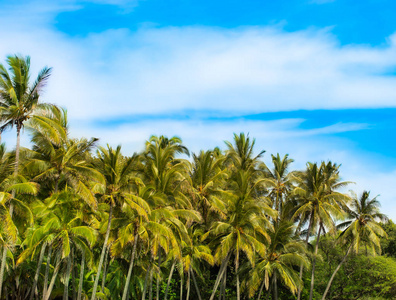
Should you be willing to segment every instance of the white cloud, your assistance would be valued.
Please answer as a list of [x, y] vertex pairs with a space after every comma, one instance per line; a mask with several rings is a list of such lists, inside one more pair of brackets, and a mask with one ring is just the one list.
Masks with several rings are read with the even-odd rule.
[[234, 114], [303, 109], [320, 109], [376, 107], [394, 107], [396, 95], [396, 77], [382, 74], [393, 70], [396, 66], [396, 37], [391, 35], [387, 47], [372, 47], [365, 45], [340, 46], [334, 36], [329, 33], [329, 29], [286, 32], [274, 27], [243, 27], [235, 29], [227, 29], [204, 27], [194, 27], [142, 28], [135, 33], [126, 29], [110, 30], [81, 37], [71, 37], [52, 29], [50, 20], [57, 10], [75, 9], [76, 1], [71, 1], [36, 10], [38, 19], [14, 20], [16, 14], [9, 11], [0, 21], [0, 32], [3, 42], [0, 46], [0, 57], [14, 53], [30, 54], [36, 71], [42, 66], [47, 64], [55, 68], [45, 98], [67, 107], [72, 118], [79, 119], [105, 118], [137, 114], [158, 114], [176, 110], [222, 110]]
[[[233, 116], [248, 113], [305, 109], [396, 107], [396, 77], [382, 74], [393, 71], [396, 66], [396, 36], [390, 36], [387, 46], [375, 47], [364, 45], [341, 46], [328, 29], [287, 32], [275, 27], [246, 27], [227, 29], [205, 27], [157, 28], [143, 27], [134, 33], [126, 29], [111, 30], [85, 36], [73, 37], [57, 31], [53, 27], [54, 17], [59, 11], [80, 9], [77, 1], [64, 1], [44, 6], [22, 3], [17, 10], [10, 6], [0, 12], [0, 59], [9, 54], [20, 53], [31, 55], [34, 75], [45, 65], [54, 66], [54, 72], [44, 96], [45, 100], [68, 107], [73, 133], [78, 136], [96, 136], [114, 145], [122, 143], [127, 152], [140, 151], [150, 134], [180, 135], [188, 147], [194, 151], [221, 145], [223, 140], [231, 140], [233, 132], [248, 132], [257, 139], [257, 149], [266, 149], [268, 153], [288, 153], [296, 160], [295, 168], [303, 168], [306, 161], [331, 160], [343, 164], [342, 168], [345, 179], [358, 182], [357, 190], [370, 189], [374, 195], [380, 193], [384, 210], [396, 220], [395, 198], [391, 184], [396, 181], [396, 170], [385, 171], [375, 167], [376, 155], [371, 153], [359, 154], [347, 140], [337, 139], [330, 134], [365, 128], [365, 124], [335, 124], [329, 127], [306, 130], [299, 129], [302, 120], [296, 119], [266, 122], [241, 120], [225, 122], [195, 120], [177, 121], [171, 120], [136, 122], [115, 127], [90, 127], [91, 122], [138, 114], [161, 114], [183, 110], [221, 111]], [[362, 164], [364, 154], [372, 164]], [[124, 1], [113, 0], [120, 4]]]

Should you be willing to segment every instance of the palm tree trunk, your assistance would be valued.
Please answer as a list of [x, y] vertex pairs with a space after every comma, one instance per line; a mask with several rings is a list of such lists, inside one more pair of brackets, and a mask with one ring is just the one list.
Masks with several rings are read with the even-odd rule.
[[167, 285], [166, 287], [164, 300], [167, 300], [168, 293], [171, 280], [174, 270], [176, 264], [176, 260], [175, 258], [171, 267], [170, 273], [168, 278]]
[[152, 267], [150, 271], [149, 282], [149, 300], [152, 300], [152, 291], [153, 275], [153, 271]]
[[188, 270], [187, 279], [187, 284], [186, 282], [187, 286], [187, 291], [186, 300], [189, 300], [190, 292], [190, 285], [191, 287], [190, 282], [190, 269]]
[[159, 269], [157, 278], [156, 295], [156, 299], [159, 299], [160, 286], [160, 282], [161, 266], [161, 251], [159, 248], [158, 261], [158, 271]]
[[210, 300], [213, 300], [219, 284], [222, 277], [226, 268], [231, 255], [231, 253], [229, 253], [225, 259], [223, 261], [221, 266], [215, 283]]
[[46, 294], [45, 294], [43, 299], [46, 300], [48, 300], [49, 299], [53, 288], [55, 283], [55, 281], [59, 271], [61, 263], [61, 261], [60, 254], [57, 259], [57, 261], [52, 278]]
[[271, 295], [273, 283], [274, 277], [272, 277], [271, 282], [271, 284], [269, 284], [269, 288], [267, 294], [267, 300], [269, 300], [270, 295]]
[[[1, 300], [2, 289], [2, 285], [4, 278], [4, 273], [6, 262], [8, 249], [5, 245], [3, 246], [2, 259], [0, 269], [0, 298]], [[11, 210], [10, 212], [10, 213], [12, 217]]]
[[67, 259], [67, 266], [65, 278], [64, 283], [64, 287], [63, 300], [68, 300], [69, 284], [70, 280], [71, 266], [71, 253], [69, 253], [69, 255]]
[[77, 296], [76, 281], [76, 277], [75, 258], [74, 248], [72, 248], [72, 270], [72, 275], [71, 273], [72, 279], [72, 299], [75, 300], [76, 300]]
[[226, 300], [226, 288], [227, 272], [227, 267], [224, 272], [222, 284], [221, 291], [222, 298], [220, 299]]
[[[305, 242], [307, 246], [308, 244], [309, 238], [313, 221], [313, 214], [311, 211], [310, 217], [309, 226], [308, 226], [306, 239]], [[303, 270], [303, 264], [301, 264], [300, 267], [300, 271], [299, 276], [300, 282], [302, 282]], [[302, 287], [303, 286], [299, 285], [298, 290], [297, 300], [300, 300], [301, 296], [301, 293]]]
[[32, 288], [29, 300], [33, 300], [35, 294], [37, 294], [37, 293], [36, 289], [39, 276], [41, 267], [44, 257], [45, 250], [46, 248], [47, 242], [45, 242], [42, 246], [40, 253], [39, 259], [36, 271]]
[[240, 286], [238, 269], [239, 267], [239, 252], [237, 252], [237, 255], [235, 263], [236, 282], [237, 284], [237, 300], [240, 300]]
[[18, 173], [19, 162], [20, 152], [20, 134], [22, 126], [22, 124], [17, 124], [17, 141], [16, 145], [15, 162], [14, 171], [14, 175], [17, 175]]
[[48, 256], [47, 255], [46, 268], [44, 282], [43, 291], [43, 295], [46, 295], [48, 287], [48, 283], [49, 275], [50, 265], [52, 253], [52, 245], [53, 244], [49, 245]]
[[150, 265], [147, 270], [146, 274], [145, 279], [144, 287], [142, 295], [142, 300], [145, 300], [145, 298], [147, 290], [148, 281], [151, 267], [151, 265]]
[[194, 284], [198, 297], [199, 300], [202, 300], [201, 295], [199, 290], [198, 285], [196, 281], [195, 274], [194, 276], [194, 271], [192, 268], [191, 273]]
[[[130, 283], [131, 276], [134, 262], [134, 259], [136, 251], [136, 247], [138, 238], [138, 234], [136, 234], [134, 238], [134, 242], [133, 249], [131, 254], [131, 258], [127, 276], [126, 282], [123, 293], [122, 300], [126, 300]], [[157, 298], [158, 299], [159, 299], [158, 295]]]
[[323, 295], [322, 300], [325, 300], [327, 294], [331, 286], [333, 280], [336, 274], [339, 270], [342, 265], [346, 260], [346, 259], [349, 254], [352, 247], [352, 244], [351, 244], [348, 249], [345, 255], [342, 260], [334, 271], [329, 281], [325, 291]]
[[78, 291], [77, 300], [81, 300], [82, 290], [84, 278], [84, 274], [85, 260], [85, 252], [83, 249], [82, 254], [82, 256], [80, 269], [80, 273], [79, 284]]
[[317, 239], [315, 247], [315, 251], [312, 264], [312, 269], [310, 293], [309, 300], [312, 300], [313, 298], [314, 280], [315, 270], [316, 264], [316, 260], [318, 249], [320, 237], [322, 227], [320, 226], [323, 224], [320, 224], [318, 231]]
[[263, 281], [260, 288], [257, 300], [259, 300], [261, 297], [265, 284], [265, 280], [263, 280]]
[[274, 292], [274, 300], [278, 300], [278, 296], [277, 283], [277, 277], [275, 271], [274, 273], [274, 280], [273, 284]]
[[184, 275], [182, 272], [180, 280], [180, 300], [183, 300], [183, 287], [184, 283], [183, 281]]
[[92, 293], [91, 300], [95, 300], [98, 284], [100, 276], [100, 274], [102, 266], [104, 260], [104, 256], [105, 254], [108, 241], [110, 232], [110, 228], [111, 224], [112, 216], [113, 205], [111, 203], [110, 205], [110, 209], [109, 213], [108, 222], [104, 243], [104, 245], [102, 249], [101, 255], [95, 280]]
[[103, 291], [105, 287], [106, 278], [107, 274], [107, 270], [109, 263], [108, 265], [109, 253], [110, 246], [107, 246], [106, 244], [105, 260], [104, 258], [103, 269], [102, 279], [101, 290]]

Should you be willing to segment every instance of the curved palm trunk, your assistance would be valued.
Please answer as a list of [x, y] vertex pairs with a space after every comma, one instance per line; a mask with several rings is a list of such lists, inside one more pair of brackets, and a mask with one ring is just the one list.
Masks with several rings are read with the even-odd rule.
[[309, 300], [312, 300], [313, 298], [314, 280], [315, 271], [316, 263], [316, 258], [318, 250], [319, 243], [322, 226], [320, 223], [318, 231], [317, 239], [315, 247], [315, 251], [312, 266], [312, 273], [311, 278], [310, 293]]
[[103, 291], [105, 287], [106, 278], [107, 274], [108, 263], [109, 255], [109, 248], [111, 247], [106, 245], [105, 256], [104, 262], [103, 265], [103, 270], [102, 279], [101, 290]]
[[43, 291], [43, 295], [46, 295], [48, 287], [48, 282], [50, 266], [52, 253], [52, 245], [49, 246], [49, 247], [47, 259], [46, 266], [45, 276], [44, 281]]
[[257, 300], [259, 300], [261, 297], [265, 284], [265, 280], [263, 280], [263, 281], [260, 288]]
[[176, 259], [175, 259], [171, 267], [170, 273], [168, 278], [165, 294], [164, 300], [167, 300], [168, 293], [171, 280], [174, 270], [176, 263]]
[[50, 284], [46, 293], [43, 298], [44, 300], [48, 300], [49, 299], [57, 277], [60, 267], [61, 263], [61, 259], [60, 256], [58, 256], [57, 261], [52, 278]]
[[334, 271], [329, 281], [325, 291], [323, 295], [322, 300], [326, 300], [325, 299], [330, 288], [333, 280], [336, 274], [339, 270], [342, 265], [345, 261], [350, 252], [351, 248], [352, 248], [352, 244], [351, 244], [348, 249], [345, 255], [342, 260]]
[[104, 245], [102, 249], [101, 255], [95, 280], [92, 293], [91, 300], [95, 300], [96, 294], [100, 276], [101, 269], [103, 264], [104, 258], [109, 237], [111, 224], [112, 216], [112, 212], [113, 208], [112, 204], [110, 204], [110, 208], [108, 222], [105, 238], [104, 243]]
[[85, 251], [83, 251], [82, 254], [81, 264], [80, 271], [79, 285], [78, 290], [77, 300], [81, 300], [82, 290], [84, 278], [84, 274], [85, 260]]
[[[17, 134], [16, 153], [15, 160], [14, 175], [15, 177], [18, 173], [19, 158], [20, 150], [20, 133], [22, 126], [21, 124], [17, 124]], [[0, 298], [1, 300], [2, 290], [2, 286], [4, 278], [4, 273], [8, 248], [5, 245], [3, 248], [2, 259], [0, 267]], [[13, 212], [13, 205], [12, 202], [10, 205], [9, 212], [12, 220]], [[15, 191], [12, 191], [12, 196], [14, 199], [15, 195]]]
[[[311, 230], [313, 219], [313, 215], [311, 212], [310, 217], [309, 226], [308, 226], [306, 239], [305, 242], [307, 246], [308, 244], [309, 238]], [[303, 270], [303, 264], [301, 264], [300, 267], [300, 271], [299, 276], [300, 282], [302, 282]], [[298, 290], [297, 300], [300, 300], [301, 297], [302, 285], [299, 285]]]
[[227, 273], [227, 267], [224, 272], [222, 284], [221, 292], [222, 298], [220, 299], [226, 300], [226, 289]]
[[68, 294], [70, 278], [71, 268], [71, 253], [69, 253], [69, 255], [67, 259], [67, 267], [65, 276], [64, 287], [63, 300], [68, 300]]
[[[126, 300], [127, 299], [128, 291], [130, 283], [131, 276], [133, 267], [136, 250], [136, 247], [138, 239], [138, 234], [136, 234], [134, 238], [134, 243], [129, 267], [126, 282], [123, 293], [122, 300]], [[157, 295], [157, 299], [159, 299], [159, 298]]]
[[213, 300], [218, 287], [221, 279], [227, 266], [229, 260], [231, 255], [231, 253], [229, 253], [225, 259], [223, 261], [221, 266], [215, 283], [210, 300]]
[[42, 247], [40, 253], [39, 259], [36, 271], [32, 288], [29, 300], [33, 300], [35, 294], [36, 295], [37, 295], [37, 291], [36, 289], [39, 276], [41, 267], [43, 261], [47, 243], [45, 242]]
[[191, 274], [194, 284], [198, 297], [199, 300], [202, 300], [201, 295], [199, 290], [198, 285], [196, 281], [196, 280], [193, 269], [191, 270]]

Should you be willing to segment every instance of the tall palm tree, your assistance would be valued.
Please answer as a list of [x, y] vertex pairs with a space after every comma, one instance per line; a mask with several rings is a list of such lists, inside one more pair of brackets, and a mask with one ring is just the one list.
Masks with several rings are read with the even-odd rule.
[[93, 190], [100, 194], [104, 202], [108, 203], [109, 209], [106, 232], [96, 275], [92, 293], [91, 300], [95, 300], [97, 288], [98, 284], [110, 233], [111, 223], [113, 214], [113, 210], [116, 206], [119, 208], [131, 192], [131, 183], [135, 181], [134, 171], [136, 171], [136, 164], [140, 158], [136, 155], [129, 158], [121, 155], [121, 146], [119, 146], [115, 149], [107, 145], [107, 149], [103, 147], [99, 147], [97, 154], [97, 158], [94, 162], [95, 167], [101, 172], [105, 180], [105, 185], [99, 185]]
[[[306, 242], [307, 244], [312, 231], [317, 228], [316, 242], [312, 265], [312, 271], [310, 291], [310, 295], [309, 300], [312, 300], [313, 294], [316, 259], [321, 232], [326, 226], [333, 234], [336, 229], [334, 220], [345, 218], [345, 209], [350, 198], [346, 195], [335, 190], [349, 183], [340, 180], [339, 171], [339, 166], [331, 163], [327, 163], [322, 162], [319, 166], [315, 163], [308, 162], [305, 172], [301, 172], [293, 176], [298, 185], [294, 188], [293, 193], [300, 199], [300, 204], [294, 215], [294, 219], [300, 218], [299, 227], [306, 222], [308, 222], [308, 228], [306, 234]], [[303, 265], [300, 270], [300, 280], [302, 277]], [[298, 290], [298, 299], [300, 299], [301, 289]]]
[[[1, 125], [0, 129], [0, 133], [10, 127], [16, 126], [17, 134], [14, 174], [18, 175], [18, 170], [20, 151], [20, 136], [21, 130], [27, 120], [34, 116], [37, 111], [48, 106], [39, 102], [40, 95], [51, 73], [51, 68], [44, 67], [39, 73], [35, 82], [30, 86], [30, 57], [23, 57], [16, 55], [7, 57], [10, 74], [5, 66], [0, 63], [0, 121]], [[4, 266], [0, 268], [0, 298], [2, 291], [2, 283]], [[3, 247], [2, 264], [5, 261], [7, 253], [7, 247]], [[11, 204], [9, 211], [12, 219], [13, 211], [13, 205]]]
[[48, 104], [44, 104], [39, 102], [40, 97], [43, 89], [46, 84], [51, 73], [51, 68], [45, 67], [39, 73], [35, 82], [30, 87], [30, 56], [24, 57], [17, 55], [7, 57], [10, 74], [4, 66], [0, 63], [0, 120], [3, 124], [0, 128], [0, 132], [10, 127], [16, 126], [17, 134], [17, 138], [15, 164], [15, 173], [17, 173], [19, 160], [20, 146], [20, 133], [24, 123], [35, 115], [39, 110], [48, 108]]
[[379, 211], [380, 204], [376, 197], [369, 199], [370, 192], [364, 190], [362, 194], [358, 199], [357, 194], [353, 194], [351, 208], [348, 212], [352, 220], [346, 221], [338, 226], [347, 228], [340, 234], [339, 238], [344, 244], [348, 246], [346, 253], [341, 261], [334, 271], [328, 283], [325, 291], [321, 300], [325, 299], [335, 276], [351, 251], [358, 253], [361, 245], [363, 245], [374, 254], [381, 251], [380, 238], [386, 236], [386, 233], [378, 222], [383, 222], [387, 220], [387, 217]]
[[227, 267], [227, 264], [232, 254], [235, 255], [235, 269], [237, 285], [237, 299], [240, 299], [239, 267], [241, 254], [244, 253], [251, 265], [254, 266], [254, 258], [256, 253], [264, 257], [266, 250], [266, 245], [260, 241], [270, 239], [266, 229], [271, 230], [272, 226], [267, 217], [268, 216], [276, 217], [276, 212], [271, 209], [263, 198], [257, 197], [256, 192], [263, 183], [263, 179], [255, 179], [251, 171], [247, 170], [239, 170], [234, 176], [231, 188], [232, 194], [227, 200], [227, 216], [225, 220], [214, 222], [211, 229], [206, 235], [211, 234], [221, 238], [221, 241], [215, 252], [215, 257], [218, 262], [221, 262], [221, 267], [210, 299], [213, 300], [215, 293]]

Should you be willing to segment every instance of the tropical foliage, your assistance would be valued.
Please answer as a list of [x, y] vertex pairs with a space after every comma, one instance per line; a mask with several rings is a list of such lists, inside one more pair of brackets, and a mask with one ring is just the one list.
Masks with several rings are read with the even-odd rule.
[[[374, 257], [381, 252], [381, 244], [394, 256], [394, 243], [385, 241], [386, 234], [382, 227], [387, 220], [380, 212], [377, 198], [370, 199], [368, 191], [360, 197], [344, 191], [348, 182], [342, 181], [339, 165], [331, 162], [307, 163], [305, 170], [291, 170], [293, 160], [287, 155], [272, 155], [270, 164], [264, 164], [264, 150], [255, 148], [255, 140], [245, 133], [235, 134], [233, 140], [225, 142], [225, 149], [218, 148], [191, 153], [178, 137], [150, 136], [143, 151], [129, 156], [122, 152], [121, 146], [99, 146], [97, 139], [75, 139], [70, 137], [66, 109], [41, 103], [41, 92], [51, 73], [51, 68], [43, 68], [34, 83], [30, 83], [30, 61], [29, 57], [9, 56], [6, 66], [0, 65], [0, 131], [16, 127], [17, 143], [15, 151], [7, 152], [4, 143], [0, 147], [0, 245], [2, 252], [0, 267], [0, 299], [7, 299], [124, 299], [265, 299], [314, 299], [327, 298], [342, 299], [343, 295], [369, 295], [368, 291], [340, 290], [338, 276], [345, 277], [351, 264], [368, 264], [378, 275], [369, 274], [363, 269], [352, 272], [352, 277], [361, 272], [370, 283], [376, 275], [375, 296], [389, 297], [396, 294], [395, 278], [380, 275], [379, 269], [393, 270], [395, 265]], [[31, 140], [30, 148], [20, 148], [20, 136], [24, 126]], [[392, 222], [384, 226], [389, 232], [396, 231]], [[330, 268], [327, 272], [323, 257], [327, 258]], [[384, 284], [387, 277], [392, 283]]]

